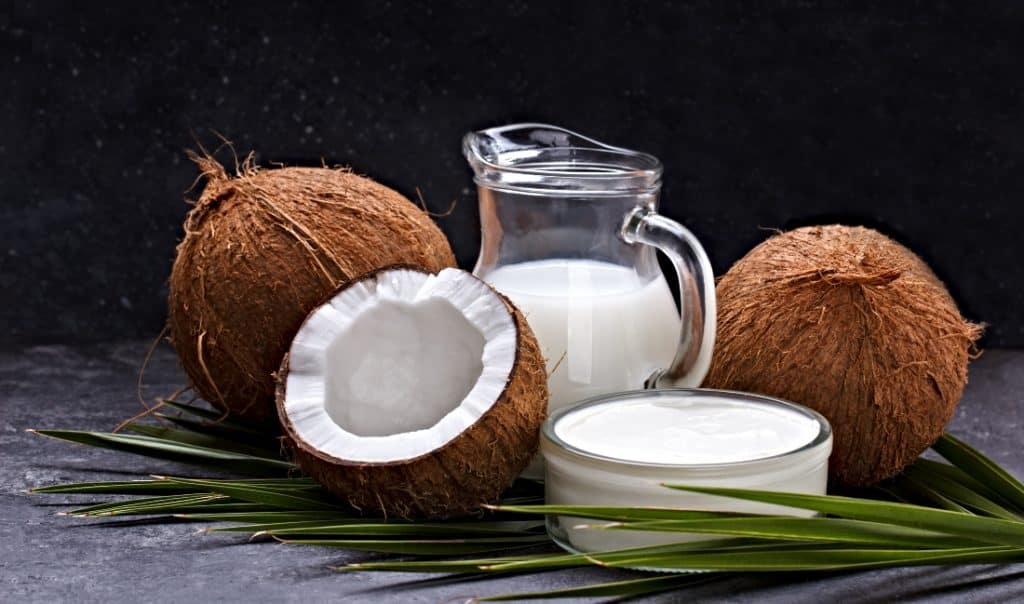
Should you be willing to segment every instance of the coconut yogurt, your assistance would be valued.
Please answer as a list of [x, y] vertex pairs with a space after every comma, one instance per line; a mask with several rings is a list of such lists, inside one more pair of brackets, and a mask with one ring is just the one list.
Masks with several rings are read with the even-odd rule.
[[[545, 461], [546, 502], [555, 505], [650, 506], [685, 509], [810, 516], [810, 511], [672, 489], [663, 485], [710, 486], [816, 494], [825, 494], [832, 437], [828, 421], [814, 411], [786, 401], [747, 393], [696, 389], [635, 391], [598, 397], [576, 406], [554, 412], [543, 426], [541, 448]], [[694, 540], [707, 537], [695, 534], [600, 529], [593, 526], [602, 522], [567, 516], [551, 516], [547, 528], [554, 539], [571, 551], [600, 551]]]
[[705, 396], [691, 399], [660, 400], [656, 398], [640, 398], [636, 400], [592, 406], [566, 416], [555, 427], [555, 434], [569, 446], [600, 456], [626, 461], [659, 464], [721, 464], [773, 457], [796, 449], [812, 441], [819, 434], [820, 426], [816, 419], [783, 407], [750, 404], [714, 396]]

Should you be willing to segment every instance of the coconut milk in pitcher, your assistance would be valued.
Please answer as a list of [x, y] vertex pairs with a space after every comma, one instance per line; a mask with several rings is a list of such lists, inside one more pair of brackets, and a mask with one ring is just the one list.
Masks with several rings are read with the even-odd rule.
[[500, 267], [484, 277], [497, 289], [505, 294], [518, 306], [537, 335], [547, 364], [550, 409], [556, 409], [591, 396], [636, 388], [672, 358], [677, 344], [681, 321], [666, 281], [660, 272], [646, 279], [630, 268], [607, 262], [575, 259], [555, 259], [524, 262]]

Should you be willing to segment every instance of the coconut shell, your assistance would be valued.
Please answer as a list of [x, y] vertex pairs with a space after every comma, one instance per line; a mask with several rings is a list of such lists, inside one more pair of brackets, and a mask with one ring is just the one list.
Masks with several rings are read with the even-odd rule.
[[395, 264], [411, 265], [432, 272], [456, 265], [448, 240], [425, 212], [391, 189], [345, 169], [289, 167], [262, 171], [247, 161], [233, 178], [211, 157], [194, 157], [207, 182], [201, 196], [188, 214], [169, 281], [169, 334], [190, 382], [202, 397], [229, 413], [262, 421], [274, 417], [274, 376], [301, 322], [324, 298], [353, 277], [377, 268]]
[[285, 409], [287, 375], [289, 369], [287, 353], [278, 374], [277, 411], [285, 433], [284, 441], [297, 465], [326, 489], [362, 513], [410, 519], [440, 519], [463, 516], [479, 511], [482, 505], [497, 502], [500, 496], [526, 467], [538, 450], [540, 428], [546, 417], [548, 395], [545, 362], [534, 334], [522, 314], [507, 298], [498, 293], [512, 314], [517, 332], [517, 352], [505, 389], [491, 408], [466, 430], [440, 448], [420, 457], [384, 463], [353, 462], [332, 456], [316, 449], [296, 437], [296, 431]]
[[833, 225], [801, 228], [771, 237], [738, 261], [717, 283], [718, 340], [705, 386], [754, 392], [788, 399], [815, 409], [830, 419], [834, 432], [834, 446], [829, 474], [834, 484], [859, 487], [872, 485], [899, 473], [939, 438], [953, 413], [967, 381], [967, 368], [982, 327], [964, 320], [943, 284], [918, 256], [887, 237], [869, 228]]

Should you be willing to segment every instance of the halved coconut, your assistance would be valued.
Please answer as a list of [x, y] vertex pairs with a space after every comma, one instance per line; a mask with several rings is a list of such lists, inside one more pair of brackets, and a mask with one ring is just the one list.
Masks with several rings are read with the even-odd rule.
[[362, 511], [407, 517], [441, 518], [465, 514], [496, 500], [527, 464], [538, 448], [538, 432], [546, 412], [547, 392], [544, 362], [535, 337], [518, 309], [489, 286], [466, 271], [448, 268], [434, 275], [407, 267], [378, 270], [352, 281], [309, 315], [294, 339], [278, 375], [277, 409], [297, 465], [328, 489]]

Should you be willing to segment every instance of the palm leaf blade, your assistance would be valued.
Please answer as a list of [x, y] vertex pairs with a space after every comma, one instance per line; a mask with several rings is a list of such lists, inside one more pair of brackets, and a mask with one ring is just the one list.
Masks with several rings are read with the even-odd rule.
[[165, 494], [185, 494], [203, 491], [199, 489], [174, 484], [161, 480], [141, 480], [87, 482], [58, 484], [30, 489], [32, 493], [63, 494], [109, 494], [132, 495]]
[[1024, 485], [996, 463], [972, 447], [948, 434], [944, 435], [931, 447], [946, 459], [969, 475], [973, 476], [980, 482], [993, 490], [1013, 504], [1020, 511], [1024, 511]]
[[944, 534], [875, 522], [835, 518], [813, 517], [784, 517], [765, 516], [761, 517], [737, 518], [733, 517], [698, 520], [661, 521], [616, 523], [602, 526], [615, 530], [634, 530], [707, 534], [737, 535], [742, 537], [881, 545], [908, 547], [942, 547], [972, 545], [983, 545], [976, 541], [948, 536]]
[[995, 518], [978, 516], [908, 504], [829, 495], [817, 495], [725, 488], [676, 485], [666, 485], [676, 489], [805, 509], [852, 519], [880, 522], [929, 530], [968, 538], [989, 543], [1024, 546], [1024, 523]]
[[183, 495], [168, 495], [96, 504], [70, 511], [68, 515], [85, 516], [103, 516], [136, 515], [158, 513], [173, 513], [178, 510], [183, 510], [197, 504], [206, 504], [226, 498], [224, 496], [210, 493], [195, 493]]
[[141, 435], [65, 430], [32, 430], [38, 434], [53, 438], [90, 446], [126, 452], [172, 461], [190, 463], [230, 469], [243, 473], [257, 472], [263, 474], [270, 472], [280, 472], [294, 468], [293, 464], [279, 459], [258, 457], [220, 449], [209, 448]]
[[269, 448], [256, 446], [190, 430], [183, 430], [134, 422], [125, 426], [126, 429], [139, 434], [165, 440], [212, 449], [240, 453], [256, 457], [273, 458], [277, 456], [277, 451]]
[[447, 536], [456, 537], [477, 536], [514, 535], [522, 536], [532, 532], [536, 534], [535, 529], [544, 525], [542, 523], [532, 522], [515, 523], [511, 522], [475, 523], [429, 523], [425, 522], [389, 523], [368, 523], [364, 521], [351, 523], [313, 523], [303, 526], [263, 529], [276, 536], [285, 537], [296, 535], [390, 535]]
[[1024, 548], [1009, 546], [991, 546], [987, 547], [934, 549], [880, 549], [846, 548], [825, 549], [817, 548], [774, 551], [768, 556], [763, 552], [706, 552], [627, 557], [608, 557], [599, 553], [590, 555], [597, 564], [610, 567], [674, 569], [687, 571], [702, 570], [749, 572], [803, 571], [812, 570], [843, 570], [881, 568], [890, 566], [1011, 562], [1024, 560]]
[[341, 510], [340, 506], [324, 494], [312, 491], [303, 491], [291, 489], [276, 489], [259, 486], [243, 485], [233, 481], [179, 478], [175, 477], [164, 478], [173, 483], [188, 486], [205, 488], [216, 493], [243, 501], [261, 504], [276, 508], [306, 510]]
[[530, 547], [549, 543], [547, 536], [535, 535], [536, 536], [496, 538], [411, 540], [333, 539], [282, 539], [282, 543], [332, 547], [382, 553], [413, 555], [460, 555]]
[[905, 471], [905, 475], [933, 489], [947, 498], [982, 514], [1013, 521], [1021, 520], [1020, 516], [998, 503], [958, 481], [948, 479], [941, 475], [928, 470], [925, 466], [914, 464]]

